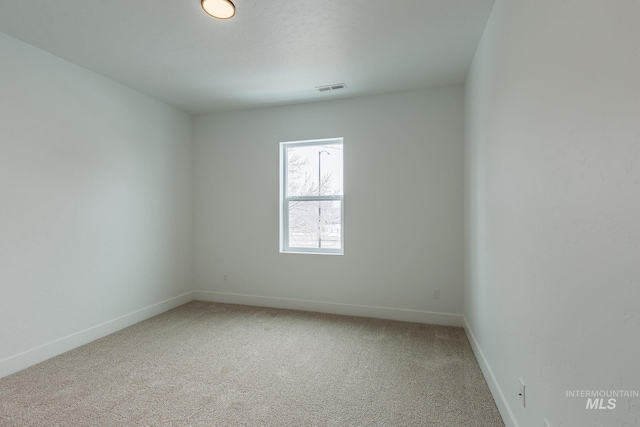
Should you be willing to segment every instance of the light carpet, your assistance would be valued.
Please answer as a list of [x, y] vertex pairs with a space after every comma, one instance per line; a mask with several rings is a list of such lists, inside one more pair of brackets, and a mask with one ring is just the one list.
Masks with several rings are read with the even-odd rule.
[[462, 328], [275, 309], [194, 301], [0, 380], [0, 425], [4, 427], [51, 426], [172, 426], [341, 426], [491, 427], [504, 425]]

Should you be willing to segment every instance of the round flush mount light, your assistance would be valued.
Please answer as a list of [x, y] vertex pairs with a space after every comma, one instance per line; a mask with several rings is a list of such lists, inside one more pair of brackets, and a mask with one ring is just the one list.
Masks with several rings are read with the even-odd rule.
[[228, 19], [232, 18], [235, 14], [235, 5], [229, 0], [201, 0], [201, 4], [204, 11], [211, 16], [218, 19]]

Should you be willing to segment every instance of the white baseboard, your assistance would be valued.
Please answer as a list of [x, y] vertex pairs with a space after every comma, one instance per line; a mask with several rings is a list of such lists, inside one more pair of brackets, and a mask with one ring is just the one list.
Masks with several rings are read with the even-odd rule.
[[462, 315], [414, 310], [303, 300], [203, 291], [193, 291], [167, 300], [105, 322], [18, 354], [11, 356], [0, 361], [0, 378], [4, 377], [71, 350], [179, 306], [195, 299], [205, 301], [288, 309], [385, 319], [452, 326], [464, 326], [464, 320]]
[[266, 307], [288, 309], [344, 315], [377, 318], [412, 322], [454, 326], [463, 326], [463, 316], [455, 314], [442, 313], [403, 309], [359, 305], [295, 299], [236, 294], [205, 291], [193, 291], [194, 300]]
[[0, 378], [4, 377], [63, 353], [147, 319], [193, 300], [193, 293], [189, 292], [133, 312], [78, 332], [7, 358], [0, 360]]
[[519, 427], [508, 403], [496, 379], [490, 366], [475, 337], [471, 328], [467, 321], [466, 317], [463, 317], [465, 331], [469, 340], [474, 353], [498, 408], [506, 427]]

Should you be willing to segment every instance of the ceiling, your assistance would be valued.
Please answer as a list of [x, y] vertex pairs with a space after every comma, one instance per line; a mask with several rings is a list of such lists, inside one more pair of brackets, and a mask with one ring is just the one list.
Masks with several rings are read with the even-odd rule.
[[[66, 0], [62, 1], [0, 0], [0, 31], [190, 113], [199, 114], [266, 106], [290, 104], [463, 83], [492, 7], [494, 0], [234, 0], [237, 8], [236, 16], [232, 20], [218, 21], [204, 13], [198, 0]], [[320, 92], [315, 87], [344, 82], [348, 88], [336, 91]]]

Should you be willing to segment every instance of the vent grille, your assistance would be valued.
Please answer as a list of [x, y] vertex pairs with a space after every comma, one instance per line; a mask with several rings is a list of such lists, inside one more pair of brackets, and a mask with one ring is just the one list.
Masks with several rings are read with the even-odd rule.
[[321, 86], [316, 87], [316, 90], [317, 88], [319, 92], [324, 92], [336, 90], [345, 89], [347, 84], [341, 83], [337, 84], [336, 84]]

